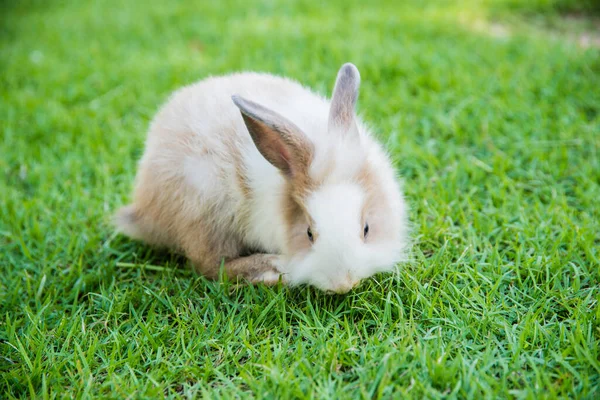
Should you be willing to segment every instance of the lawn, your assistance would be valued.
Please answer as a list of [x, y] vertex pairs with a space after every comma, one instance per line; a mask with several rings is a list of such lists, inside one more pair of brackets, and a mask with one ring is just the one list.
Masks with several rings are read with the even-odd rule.
[[[387, 398], [403, 396], [417, 398], [598, 398], [600, 391], [600, 26], [595, 2], [491, 0], [445, 1], [189, 1], [25, 1], [0, 1], [0, 397], [124, 397]], [[247, 69], [283, 74], [329, 94], [338, 67], [348, 60], [360, 67], [363, 81], [358, 109], [388, 147], [404, 183], [415, 238], [410, 260], [393, 274], [375, 276], [346, 296], [330, 296], [309, 288], [234, 287], [230, 282], [210, 282], [186, 270], [183, 259], [116, 235], [110, 225], [110, 213], [128, 201], [149, 120], [171, 91], [206, 76]]]

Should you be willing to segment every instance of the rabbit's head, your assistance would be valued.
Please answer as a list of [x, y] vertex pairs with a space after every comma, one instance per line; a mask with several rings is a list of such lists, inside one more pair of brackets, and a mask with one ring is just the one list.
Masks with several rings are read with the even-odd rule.
[[387, 156], [356, 118], [355, 107], [361, 77], [353, 64], [344, 64], [339, 71], [330, 105], [328, 125], [322, 134], [312, 135], [313, 141], [293, 123], [281, 115], [254, 102], [234, 96], [233, 100], [241, 111], [244, 121], [257, 148], [266, 160], [279, 169], [286, 181], [282, 195], [287, 247], [285, 256], [289, 260], [285, 279], [291, 284], [310, 284], [323, 290], [341, 293], [349, 291], [363, 279], [376, 273], [393, 269], [395, 263], [403, 259], [408, 242], [406, 208], [394, 171]]

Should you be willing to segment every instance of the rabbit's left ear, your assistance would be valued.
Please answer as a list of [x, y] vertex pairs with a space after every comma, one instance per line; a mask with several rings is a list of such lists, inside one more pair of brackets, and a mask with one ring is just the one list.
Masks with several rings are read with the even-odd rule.
[[238, 96], [232, 96], [233, 101], [240, 111], [245, 124], [258, 150], [268, 162], [277, 168], [288, 178], [296, 178], [300, 176], [305, 176], [314, 152], [314, 146], [305, 134], [293, 123], [274, 111], [256, 103]]
[[329, 131], [335, 130], [339, 130], [347, 132], [352, 131], [356, 131], [355, 112], [355, 107], [358, 96], [360, 81], [360, 75], [358, 69], [351, 63], [346, 63], [339, 70], [333, 92], [329, 114], [329, 120], [328, 127]]

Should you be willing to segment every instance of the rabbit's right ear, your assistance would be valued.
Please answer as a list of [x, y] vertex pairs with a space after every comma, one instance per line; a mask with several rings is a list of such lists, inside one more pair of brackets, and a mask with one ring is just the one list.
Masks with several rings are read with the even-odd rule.
[[329, 116], [328, 131], [339, 130], [346, 132], [356, 131], [355, 112], [355, 107], [358, 96], [360, 81], [360, 75], [356, 66], [351, 63], [346, 63], [340, 69], [338, 73], [331, 101]]
[[295, 177], [299, 174], [305, 174], [312, 159], [314, 148], [312, 143], [304, 133], [293, 123], [274, 111], [254, 102], [242, 98], [238, 96], [232, 96], [232, 100], [240, 110], [246, 126], [257, 148], [264, 158], [281, 171], [288, 177]]

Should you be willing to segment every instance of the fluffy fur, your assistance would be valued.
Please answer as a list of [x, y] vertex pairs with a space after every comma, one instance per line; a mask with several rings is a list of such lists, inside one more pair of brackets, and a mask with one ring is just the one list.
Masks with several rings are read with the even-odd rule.
[[152, 122], [136, 180], [133, 203], [117, 212], [116, 223], [120, 230], [131, 237], [182, 252], [191, 260], [197, 271], [211, 278], [217, 278], [221, 264], [229, 276], [244, 278], [252, 282], [276, 283], [279, 279], [292, 285], [311, 284], [323, 290], [341, 293], [349, 291], [362, 279], [378, 272], [391, 270], [396, 263], [403, 260], [408, 242], [406, 207], [392, 166], [384, 151], [357, 117], [354, 112], [360, 80], [358, 70], [351, 64], [345, 64], [339, 71], [331, 102], [291, 80], [266, 74], [244, 73], [209, 78], [175, 92]]

